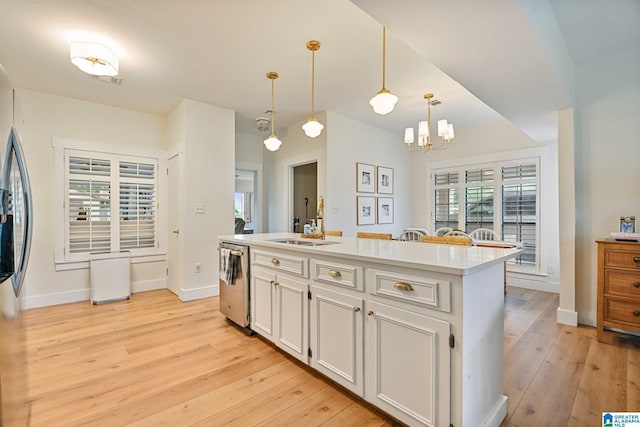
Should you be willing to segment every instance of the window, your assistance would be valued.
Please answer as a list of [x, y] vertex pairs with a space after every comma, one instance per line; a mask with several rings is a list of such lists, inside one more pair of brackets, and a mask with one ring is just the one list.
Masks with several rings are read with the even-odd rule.
[[435, 226], [434, 230], [444, 227], [457, 228], [458, 226], [459, 203], [457, 183], [459, 182], [458, 173], [454, 172], [434, 173], [434, 184], [435, 188], [434, 192], [435, 208]]
[[[497, 232], [503, 241], [522, 242], [526, 250], [515, 259], [511, 260], [510, 264], [523, 267], [523, 271], [539, 270], [539, 258], [537, 242], [539, 234], [538, 189], [538, 162], [537, 158], [523, 160], [503, 162], [478, 166], [462, 166], [454, 168], [434, 170], [432, 183], [434, 191], [433, 208], [435, 230], [441, 227], [462, 228], [468, 233], [478, 228], [489, 228]], [[458, 194], [463, 194], [465, 199], [459, 202]], [[458, 177], [464, 177], [463, 183]]]
[[158, 160], [149, 158], [138, 158], [77, 150], [64, 150], [65, 178], [65, 243], [64, 248], [65, 260], [86, 260], [91, 252], [112, 252], [128, 250], [134, 255], [142, 255], [158, 248], [157, 233], [157, 176]]

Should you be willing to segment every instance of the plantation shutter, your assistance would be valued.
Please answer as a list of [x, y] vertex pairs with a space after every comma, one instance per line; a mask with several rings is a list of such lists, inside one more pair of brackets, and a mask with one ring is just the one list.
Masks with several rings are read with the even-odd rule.
[[69, 177], [67, 189], [68, 195], [67, 201], [68, 241], [68, 253], [96, 252], [111, 251], [111, 185], [110, 181], [111, 165], [111, 160], [88, 157], [68, 156], [68, 173]]
[[502, 204], [503, 230], [504, 240], [509, 241], [522, 242], [526, 250], [515, 259], [514, 263], [536, 265], [537, 195], [537, 165], [533, 164], [521, 164], [502, 168]]
[[465, 174], [466, 185], [465, 190], [465, 232], [470, 233], [477, 228], [485, 228], [494, 229], [494, 168], [481, 168], [481, 169], [467, 170]]
[[128, 162], [120, 161], [119, 166], [119, 175], [120, 179], [119, 190], [120, 221], [119, 234], [120, 250], [126, 250], [142, 248], [152, 248], [156, 246], [156, 187], [155, 183], [156, 173], [156, 163], [148, 163]]
[[455, 172], [434, 173], [434, 205], [435, 219], [434, 224], [436, 230], [443, 227], [458, 228], [459, 198], [459, 190], [457, 186], [459, 181], [459, 174]]

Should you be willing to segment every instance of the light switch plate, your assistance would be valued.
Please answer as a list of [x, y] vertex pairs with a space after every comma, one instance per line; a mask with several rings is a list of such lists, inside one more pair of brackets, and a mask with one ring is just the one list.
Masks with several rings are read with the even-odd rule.
[[205, 205], [203, 204], [197, 203], [199, 204], [195, 204], [195, 214], [204, 214], [205, 212]]

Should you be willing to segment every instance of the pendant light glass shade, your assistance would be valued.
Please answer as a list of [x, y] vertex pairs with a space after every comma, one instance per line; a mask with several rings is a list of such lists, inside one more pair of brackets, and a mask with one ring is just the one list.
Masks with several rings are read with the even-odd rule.
[[315, 104], [315, 52], [320, 49], [321, 43], [316, 40], [309, 40], [306, 45], [307, 49], [312, 52], [312, 74], [311, 97], [311, 116], [308, 120], [302, 127], [303, 130], [306, 136], [314, 138], [320, 135], [324, 127], [315, 117], [314, 102]]
[[275, 126], [275, 118], [274, 111], [275, 113], [274, 104], [274, 82], [279, 76], [277, 72], [271, 71], [265, 75], [271, 80], [272, 91], [271, 116], [271, 136], [263, 141], [268, 151], [277, 151], [282, 143], [277, 137], [274, 132]]
[[118, 75], [119, 69], [119, 62], [118, 58], [108, 47], [98, 43], [82, 42], [73, 42], [70, 47], [70, 58], [71, 62], [84, 72], [92, 75], [101, 76], [114, 76]]
[[375, 96], [371, 98], [369, 102], [375, 113], [383, 115], [390, 113], [394, 108], [398, 101], [398, 97], [394, 95], [385, 87], [386, 67], [386, 27], [383, 27], [383, 49], [382, 72], [382, 88]]

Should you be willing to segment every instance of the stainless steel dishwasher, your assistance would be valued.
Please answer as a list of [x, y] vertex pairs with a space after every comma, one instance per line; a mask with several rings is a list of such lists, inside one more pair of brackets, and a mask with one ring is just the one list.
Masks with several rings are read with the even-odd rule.
[[219, 245], [219, 268], [220, 276], [219, 285], [220, 291], [219, 310], [231, 321], [243, 329], [245, 333], [254, 334], [249, 328], [250, 323], [249, 302], [250, 295], [249, 288], [249, 247], [233, 243], [221, 242]]

